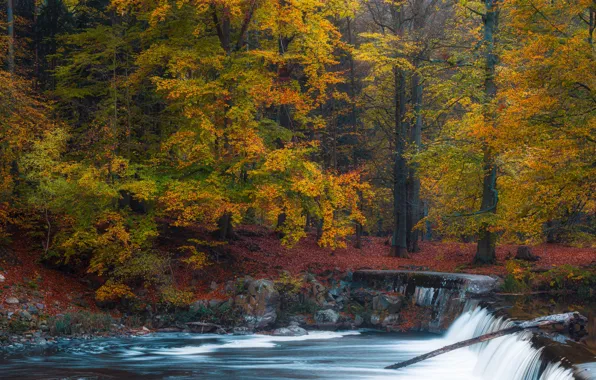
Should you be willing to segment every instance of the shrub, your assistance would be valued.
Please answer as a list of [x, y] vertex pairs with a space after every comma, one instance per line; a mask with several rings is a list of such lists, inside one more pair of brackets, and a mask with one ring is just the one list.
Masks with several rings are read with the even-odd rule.
[[112, 317], [108, 314], [104, 313], [76, 312], [78, 313], [70, 313], [49, 318], [48, 325], [50, 333], [54, 335], [71, 335], [83, 333], [92, 333], [107, 332], [111, 330], [113, 321]]
[[511, 292], [511, 293], [527, 291], [531, 287], [534, 274], [532, 273], [530, 264], [519, 260], [508, 260], [506, 264], [507, 275], [506, 276], [503, 284], [501, 290], [505, 292]]

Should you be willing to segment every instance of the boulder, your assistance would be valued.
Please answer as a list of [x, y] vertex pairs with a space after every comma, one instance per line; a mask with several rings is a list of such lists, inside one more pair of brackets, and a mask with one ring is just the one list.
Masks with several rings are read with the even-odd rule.
[[32, 320], [32, 316], [29, 312], [25, 311], [21, 311], [20, 315], [22, 319], [27, 320], [25, 321], [30, 321]]
[[326, 304], [327, 300], [327, 289], [321, 283], [314, 279], [310, 282], [311, 284], [310, 291], [308, 296], [313, 302], [320, 306]]
[[388, 314], [383, 320], [381, 324], [383, 327], [387, 327], [391, 326], [396, 325], [399, 323], [399, 315], [397, 314]]
[[5, 303], [10, 304], [19, 304], [19, 300], [15, 297], [9, 297], [5, 299]]
[[538, 261], [539, 257], [533, 254], [531, 247], [523, 245], [518, 247], [515, 259], [519, 260], [530, 261]]
[[358, 315], [357, 314], [354, 318], [354, 326], [357, 327], [361, 326], [364, 322], [364, 320], [362, 316]]
[[373, 310], [378, 311], [386, 311], [392, 314], [399, 312], [403, 304], [403, 300], [401, 296], [393, 296], [385, 294], [381, 294], [374, 297], [373, 300]]
[[372, 314], [370, 317], [370, 324], [374, 326], [376, 326], [380, 324], [381, 322], [381, 317], [377, 314]]
[[29, 305], [28, 308], [29, 313], [33, 314], [34, 315], [40, 314], [39, 313], [39, 309], [34, 305]]
[[316, 312], [314, 318], [317, 324], [321, 325], [330, 324], [334, 324], [338, 322], [339, 318], [339, 314], [335, 311], [331, 309], [327, 309], [325, 310], [320, 310]]
[[276, 321], [280, 298], [278, 291], [276, 290], [273, 282], [265, 279], [250, 281], [247, 287], [247, 295], [237, 295], [234, 301], [236, 306], [242, 309], [244, 318], [247, 324], [252, 328], [261, 329], [271, 325]]
[[297, 326], [302, 325], [306, 325], [308, 322], [308, 318], [304, 315], [293, 315], [288, 318], [290, 322], [290, 325], [295, 325]]
[[272, 335], [275, 336], [301, 336], [308, 335], [308, 332], [304, 329], [298, 326], [294, 325], [290, 325], [289, 327], [281, 328], [279, 328], [273, 331]]
[[0, 283], [4, 282], [5, 280], [6, 279], [4, 275], [0, 274]]

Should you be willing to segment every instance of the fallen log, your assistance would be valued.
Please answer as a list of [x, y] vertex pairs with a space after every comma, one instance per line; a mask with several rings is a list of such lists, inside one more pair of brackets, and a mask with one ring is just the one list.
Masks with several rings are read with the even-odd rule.
[[576, 325], [583, 330], [588, 319], [575, 311], [570, 313], [558, 314], [536, 318], [532, 320], [523, 322], [511, 327], [459, 342], [416, 357], [403, 362], [398, 363], [385, 367], [385, 369], [399, 369], [454, 350], [480, 343], [504, 336], [516, 333], [524, 330], [541, 328], [554, 325], [562, 325], [570, 329], [574, 329]]

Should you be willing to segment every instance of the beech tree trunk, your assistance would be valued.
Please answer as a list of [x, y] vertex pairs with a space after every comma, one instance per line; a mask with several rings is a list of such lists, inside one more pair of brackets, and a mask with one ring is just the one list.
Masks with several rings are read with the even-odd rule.
[[523, 330], [540, 328], [557, 324], [561, 324], [565, 326], [574, 328], [578, 324], [582, 330], [585, 326], [588, 319], [578, 313], [566, 313], [537, 318], [508, 328], [459, 342], [416, 357], [406, 361], [385, 367], [385, 369], [399, 369], [454, 350], [490, 340], [519, 332]]
[[217, 223], [218, 225], [218, 230], [216, 231], [217, 237], [221, 240], [226, 240], [234, 238], [234, 234], [232, 222], [232, 213], [225, 212], [219, 219]]
[[407, 192], [407, 177], [408, 173], [404, 156], [405, 150], [406, 128], [403, 120], [406, 111], [405, 106], [405, 87], [406, 76], [402, 69], [394, 68], [395, 84], [395, 129], [394, 133], [395, 139], [394, 177], [393, 201], [394, 211], [394, 227], [390, 255], [396, 257], [400, 257], [405, 258], [409, 257], [407, 250]]
[[8, 46], [7, 67], [8, 73], [14, 74], [15, 68], [15, 63], [14, 34], [14, 4], [13, 0], [7, 0], [7, 26]]
[[[409, 212], [408, 219], [408, 240], [407, 244], [409, 252], [419, 252], [419, 246], [418, 241], [420, 236], [419, 230], [414, 228], [421, 218], [420, 195], [420, 180], [418, 174], [418, 169], [417, 165], [410, 165], [408, 199]], [[412, 102], [415, 115], [414, 126], [412, 129], [410, 139], [418, 151], [421, 147], [422, 119], [421, 111], [422, 105], [422, 87], [418, 73], [414, 73], [412, 77]]]
[[[495, 119], [494, 111], [492, 109], [492, 102], [495, 98], [497, 93], [497, 89], [495, 81], [495, 70], [497, 58], [494, 52], [494, 36], [497, 29], [499, 12], [497, 0], [485, 0], [486, 13], [483, 17], [484, 25], [484, 42], [486, 47], [485, 60], [485, 77], [484, 90], [485, 94], [484, 105], [484, 119], [486, 124], [494, 127]], [[498, 201], [496, 185], [497, 185], [497, 175], [495, 159], [491, 148], [485, 140], [483, 147], [483, 165], [484, 175], [483, 184], [482, 201], [480, 213], [496, 213], [496, 209]], [[496, 244], [496, 234], [490, 230], [490, 225], [484, 223], [480, 228], [479, 232], [477, 249], [474, 261], [481, 264], [493, 263], [496, 258], [495, 250]]]

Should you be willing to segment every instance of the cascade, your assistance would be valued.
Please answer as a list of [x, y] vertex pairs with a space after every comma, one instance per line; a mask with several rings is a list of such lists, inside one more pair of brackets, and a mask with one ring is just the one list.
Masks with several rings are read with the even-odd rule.
[[[537, 349], [532, 346], [530, 332], [521, 332], [520, 333], [506, 336], [466, 348], [474, 352], [478, 358], [474, 368], [474, 374], [484, 379], [497, 380], [505, 379], [512, 380], [570, 380], [574, 379], [572, 370], [565, 368], [559, 363], [545, 362], [542, 358], [542, 348]], [[493, 332], [512, 326], [513, 322], [501, 317], [495, 317], [485, 309], [478, 307], [464, 312], [451, 326], [446, 335], [446, 341], [456, 342]]]

